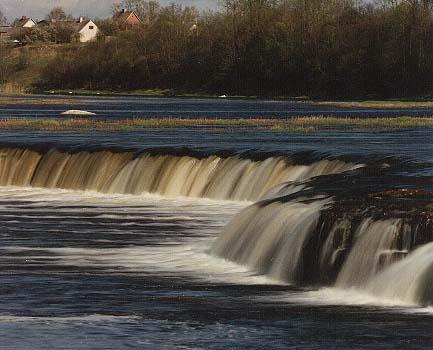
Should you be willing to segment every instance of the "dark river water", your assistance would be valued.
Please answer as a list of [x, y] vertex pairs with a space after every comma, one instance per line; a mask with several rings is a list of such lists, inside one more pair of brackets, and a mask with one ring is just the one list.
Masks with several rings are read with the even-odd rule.
[[54, 104], [36, 104], [34, 103], [48, 97], [20, 97], [20, 104], [0, 105], [0, 117], [57, 117], [61, 113], [67, 110], [74, 109], [86, 110], [95, 113], [100, 117], [111, 118], [156, 117], [211, 118], [276, 118], [317, 115], [370, 117], [385, 116], [406, 116], [410, 115], [423, 116], [430, 116], [433, 112], [433, 108], [387, 108], [383, 109], [354, 107], [342, 108], [299, 100], [269, 100], [225, 99], [185, 98], [163, 98], [111, 97], [98, 97], [98, 98], [70, 96], [63, 97], [55, 96], [48, 96], [50, 100], [58, 101]]
[[[40, 188], [16, 185], [11, 181], [0, 189], [0, 349], [288, 349], [431, 349], [433, 345], [433, 308], [384, 300], [356, 291], [325, 287], [300, 287], [258, 274], [247, 267], [215, 256], [209, 251], [226, 224], [252, 202], [203, 198], [167, 196], [156, 193], [108, 193], [70, 188]], [[411, 172], [402, 167], [401, 174], [411, 176], [432, 176], [433, 130], [428, 128], [393, 131], [374, 132], [340, 129], [309, 133], [181, 128], [165, 130], [145, 130], [133, 132], [42, 132], [21, 130], [0, 132], [2, 147], [23, 147], [40, 150], [59, 149], [69, 152], [108, 150], [119, 152], [151, 152], [200, 156], [225, 155], [246, 157], [251, 154], [262, 159], [296, 154], [310, 160], [335, 158], [359, 164], [374, 160], [418, 164]], [[108, 98], [103, 100], [86, 99], [86, 110], [98, 112], [98, 116], [118, 118], [138, 116], [226, 117], [272, 117], [319, 114], [340, 115], [428, 115], [430, 111], [378, 111], [329, 109], [298, 102], [165, 99]], [[73, 107], [55, 105], [35, 106], [23, 104], [0, 106], [0, 116], [58, 116], [59, 112]], [[7, 167], [22, 164], [14, 160]], [[0, 163], [0, 178], [2, 170], [6, 163]]]

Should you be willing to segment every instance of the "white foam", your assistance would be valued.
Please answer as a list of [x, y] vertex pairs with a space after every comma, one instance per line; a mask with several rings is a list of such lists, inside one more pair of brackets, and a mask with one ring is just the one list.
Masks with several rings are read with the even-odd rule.
[[81, 110], [68, 110], [66, 111], [61, 113], [61, 115], [70, 115], [75, 116], [73, 115], [86, 116], [93, 116], [97, 114], [92, 112]]
[[407, 302], [397, 299], [390, 299], [378, 297], [358, 289], [342, 289], [329, 287], [316, 290], [291, 292], [272, 297], [267, 297], [266, 301], [261, 299], [262, 302], [280, 302], [293, 304], [294, 303], [303, 305], [318, 306], [337, 306], [358, 307], [375, 308], [375, 312], [385, 311], [390, 312], [433, 315], [433, 307], [425, 307], [412, 303]]
[[211, 242], [207, 240], [202, 240], [196, 243], [186, 242], [177, 245], [168, 243], [155, 246], [105, 249], [85, 248], [42, 248], [10, 246], [2, 247], [2, 251], [6, 253], [26, 253], [26, 258], [34, 263], [40, 260], [53, 265], [81, 267], [102, 268], [106, 271], [120, 271], [138, 273], [155, 272], [184, 275], [205, 281], [239, 284], [282, 284], [280, 282], [264, 276], [256, 275], [250, 271], [248, 267], [210, 256], [207, 252]]

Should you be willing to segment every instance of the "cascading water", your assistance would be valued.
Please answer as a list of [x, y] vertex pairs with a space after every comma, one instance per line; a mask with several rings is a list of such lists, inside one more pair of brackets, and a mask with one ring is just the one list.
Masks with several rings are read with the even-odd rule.
[[302, 263], [303, 250], [320, 216], [320, 210], [328, 204], [330, 200], [318, 200], [309, 205], [299, 202], [293, 202], [285, 204], [273, 203], [264, 207], [257, 205], [250, 206], [240, 214], [226, 227], [224, 232], [211, 249], [213, 254], [224, 257], [230, 260], [249, 266], [260, 273], [266, 274], [276, 279], [292, 282], [296, 280]]
[[411, 229], [406, 225], [403, 228], [401, 220], [394, 219], [375, 221], [369, 217], [361, 223], [355, 236], [355, 242], [348, 257], [339, 274], [336, 284], [339, 287], [361, 287], [383, 268], [389, 265], [396, 254], [407, 252], [410, 247], [409, 242], [405, 242], [405, 251], [397, 250], [395, 246], [397, 235], [403, 231], [403, 234]]
[[[331, 176], [324, 180], [317, 179], [309, 183], [310, 188], [301, 189], [294, 195], [289, 186], [283, 187], [271, 196], [245, 209], [228, 224], [222, 234], [215, 242], [211, 250], [212, 254], [244, 265], [257, 272], [288, 283], [332, 286], [343, 289], [353, 289], [369, 293], [381, 298], [401, 301], [412, 304], [433, 304], [433, 245], [433, 227], [430, 212], [431, 194], [414, 191], [415, 198], [407, 199], [409, 191], [401, 190], [372, 194], [359, 195], [350, 175], [340, 174], [348, 184], [347, 200], [334, 194], [346, 191], [332, 183], [339, 177]], [[314, 182], [331, 184], [329, 194], [313, 188]], [[360, 180], [361, 184], [365, 183], [370, 186], [368, 181]]]
[[[243, 201], [260, 201], [242, 211], [225, 228], [210, 250], [212, 254], [247, 266], [256, 272], [278, 280], [300, 284], [331, 285], [341, 288], [358, 288], [380, 297], [402, 300], [406, 302], [429, 304], [433, 302], [432, 274], [433, 260], [431, 221], [427, 213], [423, 218], [414, 220], [402, 210], [388, 209], [371, 213], [369, 207], [376, 207], [376, 197], [367, 195], [367, 203], [357, 202], [353, 178], [343, 173], [361, 168], [361, 165], [339, 160], [322, 160], [306, 165], [299, 165], [287, 158], [279, 156], [258, 160], [247, 159], [238, 156], [222, 157], [213, 155], [202, 158], [164, 154], [103, 151], [80, 151], [68, 152], [55, 149], [43, 153], [32, 149], [10, 147], [0, 149], [0, 186], [41, 187], [129, 194], [155, 193], [169, 197], [184, 196]], [[337, 174], [341, 174], [341, 178], [354, 189], [348, 197], [354, 196], [355, 205], [334, 209], [342, 201], [337, 195], [341, 189]], [[315, 190], [312, 179], [319, 176], [327, 187], [323, 190]]]
[[391, 266], [373, 278], [366, 284], [365, 289], [372, 294], [384, 298], [391, 300], [399, 300], [411, 304], [431, 304], [433, 300], [433, 243], [429, 243], [416, 250], [406, 258]]
[[360, 166], [338, 160], [322, 160], [310, 165], [294, 165], [286, 157], [271, 157], [261, 161], [256, 161], [235, 156], [224, 158], [216, 156], [211, 156], [201, 159], [190, 156], [154, 155], [144, 153], [136, 156], [132, 152], [86, 151], [70, 153], [53, 149], [44, 154], [31, 149], [11, 148], [3, 148], [0, 152], [0, 186], [25, 186], [97, 191], [107, 193], [119, 193], [130, 194], [155, 193], [171, 197], [178, 196], [201, 197], [228, 200], [255, 201], [273, 187], [285, 181], [298, 181], [321, 175], [332, 174], [349, 170]]

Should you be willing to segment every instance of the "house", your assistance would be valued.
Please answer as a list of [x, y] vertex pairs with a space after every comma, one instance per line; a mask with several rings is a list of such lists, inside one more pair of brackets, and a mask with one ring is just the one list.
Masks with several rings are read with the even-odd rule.
[[81, 16], [77, 23], [76, 21], [73, 26], [78, 37], [78, 41], [82, 43], [85, 43], [96, 39], [99, 32], [99, 29], [95, 23], [91, 20], [85, 20]]
[[37, 26], [42, 28], [53, 27], [62, 27], [62, 26], [71, 28], [76, 39], [78, 42], [85, 43], [96, 39], [99, 32], [100, 32], [98, 26], [91, 20], [86, 20], [82, 17], [80, 17], [79, 20], [43, 20], [38, 22]]
[[48, 20], [45, 19], [37, 22], [37, 26], [43, 27], [47, 27], [51, 25], [52, 22]]
[[36, 22], [32, 19], [26, 16], [22, 16], [21, 18], [15, 20], [13, 23], [9, 32], [9, 37], [13, 38], [18, 41], [23, 42], [25, 41], [26, 36], [32, 28], [36, 26]]
[[14, 24], [12, 25], [16, 28], [31, 28], [35, 26], [36, 26], [36, 22], [32, 19], [25, 16], [23, 16], [19, 19], [15, 20]]
[[126, 9], [122, 9], [122, 10], [114, 14], [113, 19], [113, 20], [119, 24], [119, 26], [124, 28], [130, 26], [139, 25], [143, 23], [142, 21], [136, 13], [135, 11], [127, 11]]

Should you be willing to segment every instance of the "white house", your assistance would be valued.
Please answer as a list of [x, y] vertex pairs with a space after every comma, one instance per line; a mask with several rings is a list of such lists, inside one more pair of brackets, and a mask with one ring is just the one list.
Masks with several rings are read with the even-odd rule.
[[14, 27], [21, 28], [31, 28], [35, 26], [36, 26], [36, 22], [32, 19], [25, 16], [22, 16], [21, 18], [15, 21], [14, 26]]
[[91, 20], [83, 20], [83, 18], [80, 18], [79, 22], [77, 23], [75, 28], [76, 32], [79, 36], [78, 40], [83, 43], [89, 42], [90, 41], [95, 40], [99, 32], [99, 30], [96, 24]]

